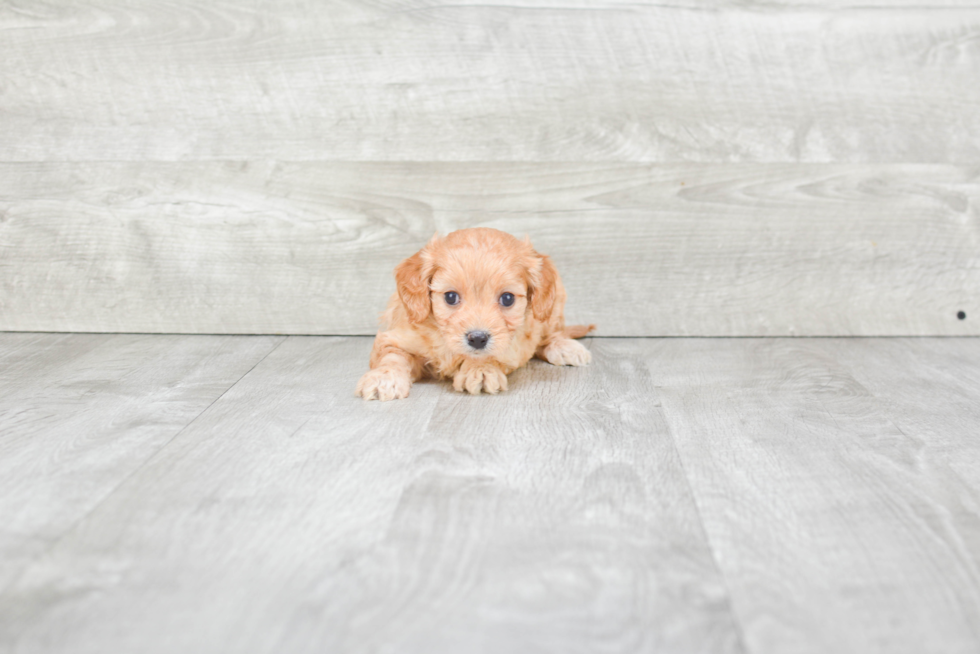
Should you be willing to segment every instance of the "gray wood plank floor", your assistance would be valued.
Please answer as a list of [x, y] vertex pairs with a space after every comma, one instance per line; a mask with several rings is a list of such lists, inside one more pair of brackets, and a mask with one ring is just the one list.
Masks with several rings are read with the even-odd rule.
[[557, 652], [976, 652], [980, 637], [980, 339], [590, 339], [594, 365], [576, 370], [536, 362], [512, 375], [511, 390], [499, 396], [465, 397], [438, 383], [420, 383], [405, 401], [367, 404], [352, 395], [371, 345], [368, 338], [0, 334], [0, 651], [9, 652]]
[[18, 335], [0, 334], [0, 515], [0, 591], [39, 553], [44, 552], [148, 460], [281, 341], [280, 337], [228, 338], [177, 336]]

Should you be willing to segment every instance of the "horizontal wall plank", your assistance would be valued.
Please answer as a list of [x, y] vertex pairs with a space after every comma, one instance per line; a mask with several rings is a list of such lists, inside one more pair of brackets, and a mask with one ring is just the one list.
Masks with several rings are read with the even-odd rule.
[[108, 3], [91, 1], [21, 4], [0, 9], [4, 56], [0, 60], [0, 161], [167, 160], [228, 159], [494, 161], [721, 161], [976, 162], [980, 156], [980, 85], [976, 84], [980, 6], [970, 2], [887, 6], [883, 3], [708, 3], [530, 2], [430, 3], [425, 0], [317, 3], [305, 0], [269, 4], [142, 0]]
[[530, 236], [538, 249], [553, 256], [570, 292], [566, 315], [571, 322], [596, 322], [602, 335], [980, 335], [980, 167], [891, 165], [746, 164], [734, 165], [342, 163], [257, 163], [174, 163], [0, 164], [0, 330], [214, 333], [371, 334], [393, 286], [392, 268], [437, 232], [482, 225]]

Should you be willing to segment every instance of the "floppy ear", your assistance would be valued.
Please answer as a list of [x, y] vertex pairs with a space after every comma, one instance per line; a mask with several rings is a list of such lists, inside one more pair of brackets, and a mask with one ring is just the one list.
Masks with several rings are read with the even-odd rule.
[[532, 264], [528, 269], [530, 304], [534, 318], [538, 320], [544, 320], [551, 315], [556, 299], [558, 273], [551, 260], [547, 255], [540, 255], [534, 251]]
[[424, 248], [398, 265], [395, 270], [395, 275], [398, 295], [406, 309], [410, 322], [415, 323], [422, 322], [429, 315], [431, 308], [429, 285], [431, 279], [433, 264], [430, 249], [436, 239], [435, 237]]

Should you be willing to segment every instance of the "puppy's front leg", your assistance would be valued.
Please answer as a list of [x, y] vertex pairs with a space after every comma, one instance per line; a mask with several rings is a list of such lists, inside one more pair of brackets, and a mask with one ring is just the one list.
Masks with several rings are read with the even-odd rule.
[[466, 391], [472, 394], [478, 394], [482, 391], [491, 394], [495, 394], [502, 390], [507, 391], [507, 376], [495, 361], [489, 360], [482, 360], [466, 359], [454, 376], [453, 381], [454, 389], [461, 392]]
[[377, 399], [383, 401], [408, 397], [412, 382], [419, 377], [418, 365], [414, 357], [400, 350], [389, 349], [376, 361], [372, 361], [372, 369], [363, 375], [357, 385], [356, 394], [367, 400]]

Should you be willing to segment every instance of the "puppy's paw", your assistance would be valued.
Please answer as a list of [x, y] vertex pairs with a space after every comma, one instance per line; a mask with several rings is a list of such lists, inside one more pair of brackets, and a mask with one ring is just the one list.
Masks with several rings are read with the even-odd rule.
[[560, 365], [581, 366], [588, 365], [591, 361], [591, 353], [580, 342], [565, 338], [560, 338], [549, 344], [544, 350], [544, 355], [547, 361], [554, 365]]
[[408, 396], [411, 385], [411, 378], [399, 372], [384, 368], [377, 368], [369, 371], [363, 375], [357, 385], [356, 394], [367, 400], [377, 399], [381, 401], [385, 401], [404, 398]]
[[469, 366], [465, 364], [454, 376], [453, 383], [454, 389], [460, 392], [464, 391], [478, 395], [481, 391], [492, 394], [507, 390], [507, 377], [500, 369], [492, 365], [477, 365]]

